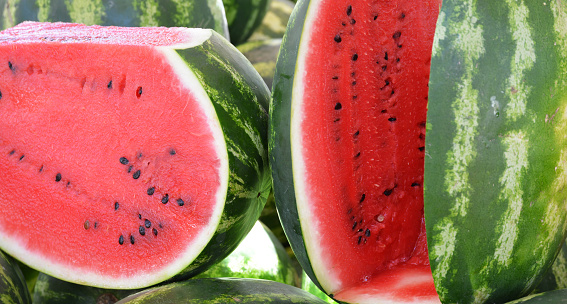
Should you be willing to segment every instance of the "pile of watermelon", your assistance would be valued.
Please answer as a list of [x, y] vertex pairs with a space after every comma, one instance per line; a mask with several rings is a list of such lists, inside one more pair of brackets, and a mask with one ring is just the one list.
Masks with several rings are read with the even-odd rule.
[[567, 303], [567, 120], [567, 6], [560, 1], [349, 0], [215, 0], [177, 1], [11, 0], [0, 3], [0, 238], [0, 303], [431, 303]]

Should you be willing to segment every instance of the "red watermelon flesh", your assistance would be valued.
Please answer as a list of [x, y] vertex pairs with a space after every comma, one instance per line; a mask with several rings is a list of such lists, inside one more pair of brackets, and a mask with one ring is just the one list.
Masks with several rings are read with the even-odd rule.
[[173, 48], [197, 44], [208, 38], [211, 31], [156, 28], [149, 29], [85, 27], [77, 25], [54, 24], [48, 28], [31, 24], [3, 32], [0, 36], [0, 183], [0, 242], [4, 249], [33, 267], [55, 276], [95, 285], [126, 288], [150, 284], [172, 276], [194, 259], [214, 232], [221, 215], [225, 197], [228, 171], [222, 131], [205, 92], [192, 87], [181, 59], [170, 55]]
[[[299, 201], [309, 201], [309, 207], [299, 213], [303, 222], [311, 223], [304, 230], [304, 235], [316, 277], [324, 288], [337, 299], [352, 302], [381, 299], [385, 301], [402, 302], [410, 301], [438, 302], [429, 265], [423, 210], [423, 185], [426, 119], [431, 51], [440, 1], [368, 1], [338, 4], [323, 0], [319, 7], [324, 8], [308, 13], [307, 19], [318, 20], [310, 24], [308, 44], [318, 47], [309, 47], [296, 69], [305, 72], [294, 83], [303, 83], [297, 94], [301, 96], [301, 105], [292, 104], [292, 123], [294, 129], [303, 131], [292, 133], [292, 147], [302, 157], [298, 160], [294, 159], [294, 178]], [[383, 293], [382, 298], [366, 296], [366, 294]], [[337, 244], [348, 244], [336, 250], [328, 250]]]

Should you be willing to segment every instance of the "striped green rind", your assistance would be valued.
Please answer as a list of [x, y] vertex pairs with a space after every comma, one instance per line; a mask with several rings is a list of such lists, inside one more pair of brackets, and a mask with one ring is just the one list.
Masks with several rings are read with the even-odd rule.
[[136, 294], [117, 302], [117, 304], [122, 304], [126, 303], [130, 304], [175, 303], [196, 303], [200, 304], [225, 303], [280, 303], [311, 304], [326, 303], [318, 298], [296, 287], [281, 283], [267, 280], [256, 279], [232, 278], [199, 278], [171, 284], [147, 290]]
[[252, 278], [270, 280], [295, 286], [299, 286], [299, 276], [293, 267], [291, 259], [283, 246], [272, 232], [262, 223], [258, 221], [246, 237], [232, 253], [226, 258], [213, 266], [203, 273], [199, 274], [196, 278], [214, 278], [227, 277]]
[[563, 191], [567, 181], [566, 151], [567, 113], [566, 69], [567, 64], [565, 15], [567, 8], [561, 1], [540, 2], [525, 0], [495, 1], [444, 1], [437, 25], [431, 69], [427, 127], [424, 188], [425, 215], [430, 261], [437, 290], [443, 303], [484, 303], [505, 302], [529, 293], [552, 264], [564, 238], [567, 225], [567, 192]]
[[551, 267], [537, 286], [534, 291], [534, 293], [540, 293], [560, 289], [567, 289], [567, 244], [564, 243], [559, 253]]
[[54, 22], [58, 21], [80, 23], [88, 25], [108, 25], [133, 27], [140, 26], [192, 27], [209, 28], [214, 30], [229, 38], [228, 25], [221, 0], [194, 0], [190, 1], [176, 0], [122, 0], [118, 1], [106, 0], [0, 0], [1, 29], [11, 27], [24, 21]]
[[100, 288], [75, 284], [58, 279], [43, 273], [39, 273], [32, 296], [34, 304], [92, 304], [113, 303], [119, 300], [137, 292], [142, 291], [142, 289], [118, 290]]
[[185, 278], [198, 274], [229, 255], [238, 245], [252, 228], [260, 215], [271, 189], [270, 171], [268, 162], [267, 147], [268, 106], [270, 97], [270, 91], [248, 60], [229, 42], [214, 31], [212, 37], [197, 47], [176, 50], [197, 77], [213, 103], [224, 134], [228, 153], [229, 171], [228, 191], [222, 217], [216, 232], [204, 250], [190, 266], [177, 276], [173, 280]]
[[297, 260], [316, 286], [321, 287], [314, 274], [305, 245], [299, 218], [295, 195], [292, 167], [290, 132], [292, 90], [299, 47], [302, 33], [303, 25], [310, 1], [306, 0], [297, 3], [290, 17], [277, 60], [272, 90], [272, 97], [270, 106], [269, 137], [268, 147], [269, 151], [275, 202], [284, 231]]
[[223, 0], [230, 35], [230, 39], [233, 44], [236, 45], [240, 44], [246, 41], [260, 25], [270, 5], [271, 0]]
[[32, 302], [30, 294], [28, 290], [26, 282], [22, 273], [16, 261], [0, 250], [0, 304], [31, 304]]
[[563, 304], [567, 303], [567, 289], [560, 289], [562, 290], [557, 290], [540, 293], [527, 296], [520, 299], [509, 302], [506, 304]]

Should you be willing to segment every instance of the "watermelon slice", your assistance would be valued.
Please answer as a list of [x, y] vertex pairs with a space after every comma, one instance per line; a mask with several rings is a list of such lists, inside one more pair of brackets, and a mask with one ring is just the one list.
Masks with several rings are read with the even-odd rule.
[[255, 224], [269, 194], [270, 182], [267, 158], [267, 105], [270, 92], [249, 62], [222, 36], [209, 29], [90, 27], [76, 24], [28, 22], [0, 33], [0, 97], [0, 172], [0, 247], [26, 264], [52, 276], [76, 283], [113, 289], [145, 287], [168, 279], [192, 276], [228, 256]]
[[452, 0], [442, 1], [308, 0], [297, 2], [282, 43], [273, 80], [269, 144], [275, 200], [283, 227], [298, 260], [314, 283], [334, 299], [350, 303], [502, 303], [530, 293], [551, 265], [565, 237], [567, 222], [567, 150], [566, 21], [567, 6], [552, 1], [547, 5], [526, 1], [468, 1]]

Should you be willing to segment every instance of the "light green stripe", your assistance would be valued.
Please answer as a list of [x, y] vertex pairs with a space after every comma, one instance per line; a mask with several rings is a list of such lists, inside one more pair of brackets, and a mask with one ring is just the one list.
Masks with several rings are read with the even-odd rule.
[[556, 281], [557, 289], [563, 289], [567, 288], [567, 261], [565, 257], [562, 253], [560, 253], [552, 266], [552, 272], [554, 277]]
[[528, 140], [526, 135], [521, 131], [511, 131], [503, 140], [503, 144], [507, 147], [504, 154], [506, 161], [506, 168], [499, 182], [503, 188], [500, 194], [500, 199], [509, 202], [509, 206], [504, 215], [503, 219], [498, 225], [502, 230], [499, 238], [497, 244], [494, 257], [498, 264], [502, 265], [509, 266], [512, 260], [512, 253], [515, 242], [518, 236], [518, 223], [523, 205], [523, 195], [522, 184], [523, 176], [527, 170], [528, 166]]
[[[435, 281], [440, 282], [445, 279], [451, 268], [450, 262], [452, 258], [455, 249], [457, 230], [453, 225], [453, 222], [447, 218], [444, 221], [435, 226], [435, 229], [439, 231], [439, 233], [435, 234], [435, 240], [433, 248], [429, 254], [431, 259], [440, 260], [433, 273]], [[448, 293], [447, 289], [444, 284], [439, 284], [436, 286], [438, 294], [442, 297]]]
[[443, 24], [445, 20], [446, 15], [444, 11], [441, 11], [439, 14], [436, 26], [432, 50], [432, 57], [434, 57], [438, 54], [440, 41], [445, 39], [447, 30], [445, 26]]
[[16, 15], [15, 15], [19, 5], [19, 1], [16, 2], [18, 3], [14, 3], [14, 1], [4, 1], [3, 15], [2, 18], [2, 25], [4, 29], [7, 28], [12, 27], [16, 25]]
[[533, 67], [536, 60], [534, 45], [532, 38], [532, 32], [529, 27], [528, 16], [529, 12], [522, 0], [519, 5], [516, 0], [507, 0], [506, 2], [511, 9], [509, 16], [509, 21], [512, 31], [512, 37], [516, 44], [515, 54], [512, 59], [511, 66], [511, 75], [508, 81], [509, 87], [506, 91], [510, 101], [505, 109], [507, 118], [515, 121], [525, 114], [527, 98], [530, 90], [524, 83], [525, 72]]
[[159, 22], [158, 20], [160, 16], [159, 5], [158, 0], [141, 0], [134, 2], [134, 7], [136, 7], [139, 12], [140, 16], [139, 22], [141, 27], [152, 27], [159, 26]]
[[104, 16], [104, 6], [101, 0], [66, 0], [65, 3], [71, 19], [73, 22], [85, 24], [90, 25], [102, 24], [102, 20]]
[[36, 3], [38, 7], [38, 14], [37, 12], [38, 21], [43, 22], [48, 22], [49, 20], [49, 14], [50, 10], [51, 0], [36, 0]]

